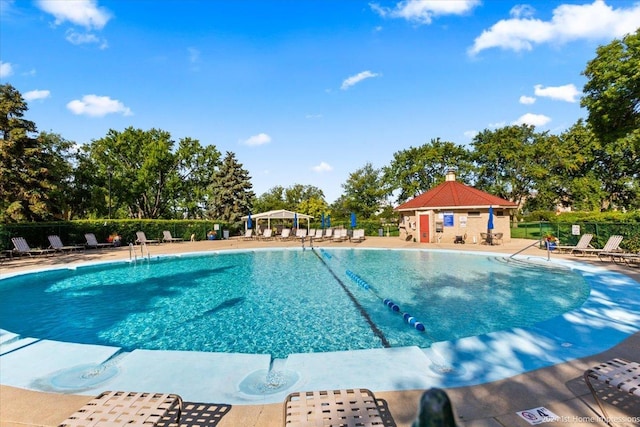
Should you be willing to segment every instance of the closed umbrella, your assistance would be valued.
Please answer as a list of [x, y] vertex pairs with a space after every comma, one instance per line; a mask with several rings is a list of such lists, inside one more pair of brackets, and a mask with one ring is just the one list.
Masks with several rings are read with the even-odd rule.
[[356, 214], [352, 212], [351, 215], [351, 227], [354, 228], [356, 227]]
[[293, 221], [294, 228], [297, 228], [298, 226], [298, 217], [296, 212], [294, 215], [294, 223]]
[[252, 228], [253, 224], [252, 225], [251, 213], [249, 212], [247, 223], [247, 227], [250, 229]]
[[326, 220], [326, 224], [327, 228], [330, 228], [331, 226], [331, 219], [330, 215], [328, 215]]
[[325, 216], [323, 212], [321, 215], [321, 228], [324, 229], [325, 227]]
[[494, 228], [494, 218], [493, 209], [491, 205], [489, 209], [487, 228], [487, 232], [489, 244], [492, 244], [492, 231]]

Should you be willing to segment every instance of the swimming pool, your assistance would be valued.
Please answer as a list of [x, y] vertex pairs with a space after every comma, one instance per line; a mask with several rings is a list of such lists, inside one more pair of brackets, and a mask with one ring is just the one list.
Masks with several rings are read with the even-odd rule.
[[[583, 276], [571, 270], [502, 262], [494, 256], [417, 250], [329, 249], [303, 251], [297, 249], [233, 251], [185, 256], [170, 256], [137, 263], [121, 262], [20, 275], [0, 281], [0, 327], [21, 335], [68, 342], [117, 346], [126, 350], [147, 349], [263, 354], [282, 359], [291, 354], [413, 346], [428, 348], [435, 342], [448, 341], [513, 328], [532, 326], [579, 307], [588, 298], [590, 289]], [[415, 328], [416, 322], [424, 325], [424, 332]]]

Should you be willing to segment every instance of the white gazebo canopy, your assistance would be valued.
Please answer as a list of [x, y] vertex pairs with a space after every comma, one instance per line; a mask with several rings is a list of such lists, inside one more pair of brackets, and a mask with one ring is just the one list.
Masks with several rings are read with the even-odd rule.
[[[310, 227], [310, 220], [314, 218], [313, 216], [287, 210], [282, 209], [280, 210], [274, 210], [256, 214], [251, 214], [252, 223], [253, 222], [257, 223], [258, 220], [262, 220], [267, 219], [268, 224], [267, 227], [271, 229], [271, 219], [289, 219], [293, 220], [297, 215], [298, 222], [302, 219], [307, 220], [307, 229], [311, 228]], [[245, 223], [245, 229], [247, 229], [247, 222], [249, 217], [248, 215], [241, 218]]]

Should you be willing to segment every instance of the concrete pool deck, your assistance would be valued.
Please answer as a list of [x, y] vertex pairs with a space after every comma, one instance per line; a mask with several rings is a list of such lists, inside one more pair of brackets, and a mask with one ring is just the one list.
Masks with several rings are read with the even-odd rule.
[[[636, 332], [618, 344], [600, 353], [474, 386], [444, 386], [452, 400], [460, 426], [525, 426], [530, 425], [515, 412], [543, 406], [563, 418], [548, 425], [606, 425], [597, 419], [599, 412], [582, 378], [584, 370], [602, 361], [617, 357], [635, 360], [640, 359], [640, 334]], [[27, 385], [17, 387], [6, 383], [16, 383], [17, 370], [7, 369], [15, 362], [1, 355], [0, 363], [0, 425], [56, 425], [89, 400], [91, 396], [36, 392], [28, 389]], [[426, 383], [420, 380], [420, 372], [405, 368], [415, 356], [410, 349], [399, 349], [398, 365], [379, 375], [381, 382], [372, 382], [374, 393], [387, 404], [396, 426], [409, 426], [416, 415], [419, 398]], [[129, 252], [126, 248], [81, 252], [42, 258], [21, 259], [1, 263], [2, 275], [48, 267], [90, 262], [129, 259]], [[232, 408], [220, 421], [219, 426], [282, 426], [282, 396], [278, 396], [275, 403], [231, 404]], [[188, 242], [150, 246], [151, 255], [267, 247], [300, 246], [300, 241], [250, 241], [232, 239], [228, 241]], [[437, 244], [423, 245], [390, 237], [371, 237], [354, 247], [434, 249], [513, 253], [528, 246], [532, 241], [515, 239], [502, 246]], [[321, 363], [324, 359], [325, 369], [317, 373], [325, 382], [307, 382], [302, 390], [322, 388], [331, 384], [331, 377], [339, 378], [344, 375], [339, 364], [357, 351], [348, 354], [314, 355]], [[628, 421], [616, 425], [638, 425], [630, 419], [640, 413], [640, 404], [622, 395], [615, 405], [607, 405], [609, 414]], [[596, 257], [586, 258], [553, 254], [552, 259], [571, 259], [622, 273], [640, 282], [639, 270], [598, 261]], [[384, 381], [414, 382], [415, 387], [397, 391]], [[185, 379], [191, 384], [188, 388], [198, 389], [202, 383], [214, 381], [204, 376]], [[55, 353], [55, 342], [40, 342], [42, 355]], [[179, 358], [173, 364], [177, 376], [183, 371], [182, 367], [193, 363]], [[523, 253], [535, 257], [545, 257], [547, 252], [531, 247]], [[347, 243], [319, 242], [316, 247], [341, 247], [351, 245]], [[129, 359], [129, 369], [142, 369], [144, 363]], [[51, 370], [44, 362], [37, 367], [45, 373]], [[215, 403], [230, 403], [214, 399], [200, 401]], [[628, 320], [632, 323], [640, 323], [637, 318]], [[296, 370], [302, 369], [303, 362], [299, 362]], [[161, 391], [146, 387], [145, 391]], [[382, 366], [372, 365], [374, 371]], [[620, 315], [612, 309], [612, 316]], [[158, 373], [148, 372], [152, 378]], [[507, 366], [511, 360], [503, 360]], [[149, 386], [156, 386], [151, 380]], [[541, 352], [540, 358], [547, 357]]]

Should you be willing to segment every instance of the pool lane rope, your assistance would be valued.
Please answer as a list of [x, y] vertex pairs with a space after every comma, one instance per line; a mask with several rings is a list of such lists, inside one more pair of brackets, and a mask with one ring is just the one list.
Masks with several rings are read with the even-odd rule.
[[[384, 348], [390, 348], [391, 344], [387, 339], [384, 334], [377, 326], [366, 311], [351, 292], [347, 286], [343, 282], [333, 271], [321, 256], [312, 247], [312, 252], [316, 255], [321, 262], [327, 269], [341, 287], [358, 310], [375, 335], [379, 338]], [[331, 255], [321, 250], [324, 256], [330, 259]]]
[[365, 280], [350, 270], [346, 270], [346, 275], [358, 285], [364, 289], [369, 291], [386, 305], [393, 312], [401, 314], [405, 322], [412, 327], [421, 332], [426, 332], [426, 329], [423, 323], [419, 321], [409, 313], [401, 311], [400, 306], [390, 299], [380, 297]]

